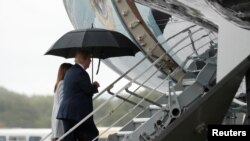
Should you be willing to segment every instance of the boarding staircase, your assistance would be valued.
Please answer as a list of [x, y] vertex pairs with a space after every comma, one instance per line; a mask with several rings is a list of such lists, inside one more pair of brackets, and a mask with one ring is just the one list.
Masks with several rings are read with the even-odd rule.
[[[153, 140], [163, 132], [168, 126], [182, 115], [194, 101], [206, 93], [209, 89], [215, 85], [217, 47], [216, 40], [216, 36], [212, 35], [211, 40], [210, 40], [201, 46], [196, 47], [194, 43], [206, 38], [212, 33], [204, 32], [205, 34], [193, 40], [192, 36], [203, 29], [194, 25], [193, 25], [165, 40], [162, 44], [169, 41], [182, 34], [186, 34], [185, 36], [176, 41], [173, 47], [168, 50], [171, 56], [177, 55], [182, 49], [191, 48], [192, 52], [188, 55], [183, 63], [179, 66], [186, 71], [185, 75], [177, 82], [171, 78], [171, 74], [162, 79], [153, 90], [151, 87], [150, 90], [146, 95], [141, 96], [137, 92], [140, 88], [144, 87], [144, 84], [161, 71], [161, 67], [164, 67], [165, 64], [159, 65], [157, 69], [149, 75], [147, 79], [133, 90], [130, 90], [131, 85], [136, 82], [139, 77], [146, 77], [143, 75], [147, 72], [163, 59], [167, 55], [169, 55], [168, 52], [164, 53], [142, 72], [139, 76], [129, 79], [131, 80], [116, 92], [112, 92], [113, 87], [123, 78], [146, 60], [148, 59], [148, 55], [146, 55], [132, 67], [101, 92], [93, 98], [94, 101], [100, 97], [101, 95], [109, 93], [111, 97], [99, 106], [97, 108], [74, 127], [62, 136], [59, 140], [63, 138], [91, 116], [98, 112], [104, 106], [110, 101], [115, 98], [123, 100], [120, 104], [110, 110], [111, 111], [102, 117], [104, 118], [95, 123], [98, 124], [111, 116], [123, 104], [127, 102], [135, 106], [125, 113], [124, 115], [118, 119], [106, 130], [98, 135], [100, 136], [104, 134], [136, 109], [140, 109], [142, 111], [127, 123], [116, 133], [109, 136], [107, 140], [110, 141], [142, 141]], [[149, 99], [149, 96], [155, 93], [158, 87], [163, 85], [166, 86], [166, 92], [162, 94], [156, 101]], [[138, 102], [134, 102], [128, 98], [133, 96], [141, 100]], [[198, 51], [203, 48], [207, 48], [206, 51], [199, 55]], [[125, 92], [130, 95], [127, 98], [120, 93]], [[190, 42], [184, 45], [179, 43], [186, 41], [184, 40], [189, 40]], [[149, 106], [142, 105], [143, 101], [149, 103]]]
[[[139, 66], [143, 61], [147, 60], [148, 56], [145, 56], [130, 69], [122, 75], [100, 93], [94, 97], [94, 101], [104, 94], [111, 94], [110, 98], [100, 105], [91, 113], [75, 126], [61, 137], [59, 140], [63, 138], [91, 116], [95, 114], [103, 108], [107, 103], [115, 98], [123, 100], [120, 104], [110, 110], [111, 111], [102, 117], [104, 118], [95, 123], [100, 123], [111, 116], [124, 103], [129, 103], [135, 106], [129, 110], [125, 112], [123, 116], [118, 119], [108, 128], [100, 134], [97, 138], [110, 130], [113, 127], [136, 109], [140, 109], [142, 111], [122, 127], [117, 133], [109, 135], [106, 141], [146, 141], [157, 140], [157, 137], [161, 136], [170, 125], [183, 116], [182, 115], [187, 113], [188, 109], [192, 106], [212, 89], [216, 84], [216, 67], [217, 47], [216, 38], [212, 39], [206, 45], [208, 46], [203, 46], [196, 47], [194, 43], [207, 37], [210, 35], [203, 35], [194, 41], [191, 39], [189, 44], [180, 47], [173, 53], [172, 51], [172, 57], [185, 48], [191, 48], [193, 52], [189, 54], [184, 62], [179, 66], [185, 70], [185, 75], [177, 82], [170, 78], [171, 75], [164, 77], [153, 90], [151, 87], [149, 92], [143, 96], [139, 95], [137, 91], [144, 86], [145, 83], [155, 76], [160, 70], [161, 66], [149, 75], [147, 79], [133, 90], [130, 90], [131, 85], [136, 82], [137, 79], [141, 77], [145, 77], [144, 74], [148, 72], [152, 68], [165, 57], [167, 53], [162, 55], [158, 58], [139, 75], [135, 78], [131, 78], [127, 84], [120, 88], [117, 92], [113, 92], [113, 87], [123, 78], [134, 69]], [[167, 85], [166, 93], [162, 93], [160, 97], [156, 100], [149, 99], [149, 96], [155, 93], [158, 87], [163, 85]], [[196, 31], [201, 28], [190, 30], [195, 26], [191, 26], [182, 32], [180, 32], [173, 36], [178, 36], [177, 34], [181, 34], [185, 33], [188, 35], [181, 39], [183, 41], [190, 38], [194, 34], [189, 34]], [[141, 100], [138, 102], [128, 99], [133, 96]], [[203, 47], [208, 48], [201, 54], [197, 51]], [[143, 101], [149, 103], [149, 106], [142, 105]], [[130, 96], [125, 96], [120, 93], [125, 92]], [[166, 41], [168, 41], [173, 37], [169, 37]], [[169, 51], [177, 47], [177, 45], [172, 48]]]
[[[188, 72], [191, 73], [197, 73], [195, 77], [190, 77], [191, 75], [187, 73], [182, 80], [175, 84], [169, 79], [162, 81], [167, 81], [169, 84], [169, 90], [164, 94], [157, 100], [152, 102], [144, 98], [151, 94], [153, 90], [146, 95], [132, 110], [142, 102], [147, 100], [151, 104], [147, 108], [140, 113], [129, 122], [121, 128], [121, 130], [115, 134], [109, 135], [108, 141], [146, 141], [156, 139], [156, 137], [160, 135], [164, 129], [166, 129], [175, 119], [179, 118], [182, 114], [193, 102], [204, 94], [214, 85], [216, 69], [216, 63], [209, 60], [201, 70], [196, 70], [200, 72]], [[134, 94], [131, 92], [126, 89], [127, 93]], [[158, 84], [161, 85], [161, 83]]]
[[[109, 136], [107, 140], [112, 141], [128, 140], [129, 141], [153, 140], [163, 132], [168, 126], [182, 115], [195, 100], [201, 97], [215, 85], [217, 46], [217, 39], [212, 32], [203, 32], [207, 34], [198, 36], [194, 41], [192, 37], [198, 32], [205, 29], [192, 25], [168, 38], [163, 42], [161, 44], [168, 42], [182, 34], [187, 34], [174, 41], [172, 48], [158, 58], [139, 75], [134, 78], [130, 78], [129, 82], [122, 87], [117, 92], [112, 92], [113, 87], [118, 84], [121, 80], [137, 67], [141, 65], [143, 62], [148, 60], [148, 55], [146, 55], [132, 67], [101, 92], [93, 98], [94, 101], [103, 95], [108, 93], [112, 96], [99, 106], [97, 108], [74, 127], [62, 136], [59, 140], [63, 138], [91, 116], [95, 114], [103, 108], [109, 102], [115, 98], [121, 99], [123, 101], [118, 105], [109, 110], [111, 111], [105, 114], [102, 119], [96, 122], [97, 125], [102, 122], [116, 112], [122, 104], [129, 103], [134, 106], [121, 117], [115, 121], [112, 125], [99, 135], [100, 136], [107, 132], [135, 110], [141, 109], [141, 112], [127, 123], [116, 133]], [[155, 65], [161, 61], [167, 55], [174, 56], [179, 54], [182, 50], [190, 47], [191, 51], [186, 57], [185, 61], [180, 65], [178, 69], [181, 68], [187, 73], [178, 81], [176, 81], [171, 78], [171, 74], [162, 78], [161, 82], [159, 82], [155, 88], [149, 88], [150, 91], [145, 95], [142, 96], [138, 94], [138, 90], [147, 87], [143, 85], [162, 70], [160, 69], [166, 65], [164, 64], [159, 65], [157, 69], [149, 75], [148, 71], [152, 68], [155, 68]], [[166, 87], [166, 92], [161, 94], [161, 95], [156, 101], [148, 98], [156, 92], [158, 88], [162, 86]], [[135, 90], [130, 90], [131, 85], [137, 82], [137, 78], [144, 77], [145, 73], [147, 75], [145, 81], [139, 84]], [[206, 43], [200, 46], [195, 46], [195, 43], [206, 38]], [[135, 102], [129, 98], [133, 96], [140, 99], [139, 102]], [[201, 54], [197, 52], [205, 47], [207, 49]], [[121, 92], [129, 94], [128, 96], [123, 96]], [[189, 43], [180, 44], [188, 39]], [[147, 106], [143, 105], [144, 101], [149, 104]]]
[[[199, 123], [195, 128], [195, 134], [189, 138], [192, 139], [205, 140], [206, 136], [204, 132], [208, 122], [209, 123], [221, 123], [221, 119], [223, 119], [228, 108], [228, 106], [222, 106], [222, 108], [218, 107], [218, 112], [215, 112], [214, 114], [218, 114], [216, 119], [213, 114], [214, 107], [210, 104], [219, 105], [228, 105], [231, 97], [232, 99], [246, 71], [249, 67], [249, 59], [243, 63], [244, 69], [237, 69], [233, 71], [234, 75], [230, 75], [223, 80], [217, 87], [216, 80], [216, 58], [217, 56], [216, 43], [210, 40], [210, 47], [202, 54], [197, 54], [197, 47], [190, 45], [195, 51], [191, 54], [196, 54], [195, 57], [188, 56], [182, 67], [190, 58], [192, 61], [186, 69], [186, 74], [176, 83], [167, 76], [156, 88], [165, 82], [168, 83], [168, 90], [161, 97], [154, 101], [147, 99], [149, 95], [153, 93], [156, 90], [152, 90], [143, 97], [140, 97], [141, 101], [136, 104], [130, 111], [113, 124], [111, 126], [113, 126], [128, 114], [140, 106], [143, 101], [147, 101], [150, 104], [120, 129], [117, 133], [109, 135], [107, 141], [144, 141], [163, 140], [167, 138], [163, 136], [167, 131], [170, 126], [170, 130], [173, 123], [180, 123], [181, 117], [188, 114], [190, 109], [199, 108], [200, 105], [203, 108], [201, 103], [198, 102], [203, 101], [212, 107], [208, 109], [208, 113], [207, 117], [212, 117], [213, 120], [204, 119], [207, 123]], [[218, 97], [219, 100], [223, 100], [226, 95], [222, 95], [223, 92], [227, 92], [229, 98], [225, 98], [225, 102], [218, 103], [214, 103], [208, 100], [211, 96], [216, 100], [215, 94], [220, 93]], [[228, 80], [235, 80], [234, 74], [242, 78], [235, 81], [236, 84], [229, 88]], [[128, 93], [134, 96], [139, 97], [136, 93], [129, 90], [129, 84], [123, 89]], [[175, 134], [175, 137], [168, 137], [172, 140], [182, 140], [185, 138], [178, 138], [178, 134]], [[223, 91], [224, 88], [228, 88], [228, 90]], [[190, 126], [190, 130], [192, 130], [193, 126]], [[194, 115], [200, 113], [194, 112]], [[178, 133], [182, 133], [179, 130]]]

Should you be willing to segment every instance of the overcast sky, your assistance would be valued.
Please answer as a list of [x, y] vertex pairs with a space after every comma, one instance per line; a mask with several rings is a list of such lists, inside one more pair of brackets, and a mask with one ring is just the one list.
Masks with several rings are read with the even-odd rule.
[[[73, 59], [69, 60], [54, 56], [45, 56], [43, 55], [57, 39], [61, 37], [65, 33], [74, 29], [70, 22], [63, 4], [63, 0], [0, 0], [0, 19], [1, 17], [0, 27], [0, 85], [8, 89], [9, 90], [28, 95], [38, 94], [42, 94], [44, 95], [53, 93], [53, 89], [59, 65], [63, 62], [69, 62], [73, 63]], [[103, 64], [102, 64], [98, 75], [93, 78], [101, 83], [102, 88], [119, 76], [117, 74], [111, 75], [114, 78], [110, 78], [110, 75], [104, 75], [112, 71]], [[89, 73], [92, 69], [88, 69]]]

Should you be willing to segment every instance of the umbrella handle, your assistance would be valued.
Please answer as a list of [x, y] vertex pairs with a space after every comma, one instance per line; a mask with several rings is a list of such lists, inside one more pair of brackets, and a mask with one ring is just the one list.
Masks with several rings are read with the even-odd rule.
[[92, 56], [92, 82], [93, 84], [93, 76], [94, 78], [93, 74], [94, 66], [94, 62], [93, 61], [94, 61]]
[[101, 59], [99, 58], [98, 66], [96, 74], [96, 76], [99, 72], [100, 65]]

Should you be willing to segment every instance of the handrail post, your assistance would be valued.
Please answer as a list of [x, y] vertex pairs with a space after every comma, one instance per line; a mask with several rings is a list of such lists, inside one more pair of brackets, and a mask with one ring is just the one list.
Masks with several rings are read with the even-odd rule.
[[188, 34], [191, 42], [192, 48], [196, 55], [199, 57], [199, 55], [195, 47], [195, 46], [192, 35], [191, 30], [188, 30]]

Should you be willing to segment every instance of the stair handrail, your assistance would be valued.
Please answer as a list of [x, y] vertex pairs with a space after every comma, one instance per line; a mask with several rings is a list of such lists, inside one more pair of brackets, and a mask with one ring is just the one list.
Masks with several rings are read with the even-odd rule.
[[[137, 63], [137, 65], [135, 65], [126, 72], [122, 74], [119, 78], [114, 81], [113, 83], [106, 87], [106, 89], [105, 89], [93, 98], [95, 100], [97, 98], [110, 87], [114, 87], [112, 86], [116, 83], [131, 71], [134, 69], [134, 68], [148, 57], [149, 57], [150, 54], [149, 54], [145, 56], [141, 61]], [[193, 25], [183, 30], [168, 38], [162, 42], [158, 42], [151, 51], [152, 51], [159, 45], [165, 44], [167, 42], [171, 39], [180, 34], [187, 31], [191, 28], [196, 26], [197, 25]], [[199, 29], [191, 33], [193, 34], [203, 29], [204, 28], [199, 28]], [[172, 50], [175, 47], [171, 47], [169, 51], [165, 52], [165, 54]], [[186, 36], [185, 39], [183, 39], [179, 42], [181, 42], [187, 38], [190, 36]], [[177, 46], [179, 43], [176, 44], [176, 45]]]
[[[170, 37], [169, 37], [165, 40], [160, 43], [158, 42], [152, 50], [154, 50], [157, 45], [162, 44], [160, 45], [164, 44], [178, 35], [180, 35], [180, 34], [185, 32], [196, 26], [197, 25], [192, 25], [188, 27], [175, 34]], [[196, 30], [195, 33], [197, 32]], [[203, 29], [203, 28], [202, 27], [202, 29]], [[168, 51], [167, 50], [167, 52], [168, 52]]]
[[[177, 46], [185, 40], [191, 36], [189, 35], [187, 35], [184, 37], [175, 44], [168, 50], [167, 51], [169, 54], [170, 52], [171, 51]], [[191, 35], [192, 35], [204, 29], [205, 28], [200, 28], [191, 33]]]
[[[143, 72], [133, 79], [131, 80], [130, 81], [127, 85], [131, 85], [135, 80], [139, 78], [150, 69], [154, 66], [165, 57], [166, 53], [163, 54], [152, 63], [149, 67], [144, 70], [144, 72]], [[109, 85], [107, 88], [108, 91], [109, 89], [113, 88], [113, 85]], [[114, 94], [117, 95], [117, 94], [118, 93]]]
[[165, 82], [167, 81], [165, 80], [169, 80], [167, 79], [172, 80], [168, 77], [170, 76], [167, 77], [164, 79], [162, 81], [155, 89], [153, 89], [149, 92], [148, 92], [146, 96], [138, 102], [136, 106], [135, 106], [131, 109], [125, 114], [117, 120], [109, 127], [100, 134], [95, 138], [91, 141], [93, 141], [105, 133], [110, 129], [124, 118], [129, 114], [133, 112], [144, 100], [145, 102], [145, 98], [147, 98], [149, 96], [158, 88]]
[[[127, 88], [126, 87], [125, 91], [130, 94], [141, 99], [143, 99], [143, 96], [141, 96], [131, 91]], [[147, 98], [144, 98], [146, 102], [148, 102], [161, 108], [162, 108], [162, 105], [159, 104]]]
[[180, 34], [186, 32], [186, 31], [191, 29], [192, 28], [196, 26], [197, 25], [192, 25], [188, 27], [179, 32], [178, 32], [165, 40], [167, 42], [175, 37]]
[[[181, 65], [182, 68], [184, 68], [187, 63], [190, 59], [194, 59], [194, 57], [190, 57], [195, 53], [193, 52], [187, 56], [185, 60]], [[208, 44], [210, 43], [210, 41], [204, 44], [198, 48], [197, 47], [197, 51], [204, 47]], [[218, 39], [216, 38], [212, 40]], [[197, 58], [196, 56], [195, 58]]]
[[[182, 47], [172, 54], [170, 56], [172, 57], [178, 53], [178, 52], [187, 47], [191, 45], [191, 43], [188, 44]], [[203, 35], [199, 38], [193, 41], [196, 42], [210, 35], [208, 34], [204, 35]], [[208, 42], [210, 42], [209, 40]]]
[[[125, 101], [133, 105], [138, 105], [133, 101], [129, 100], [119, 95], [116, 96], [116, 97]], [[115, 93], [111, 92], [110, 88], [109, 90], [108, 88], [107, 92], [112, 95], [115, 95]], [[145, 108], [145, 107], [141, 105], [138, 106], [143, 109]], [[125, 91], [127, 89], [126, 87]]]
[[[114, 112], [115, 111], [123, 104], [124, 104], [125, 101], [123, 101], [118, 105], [116, 105], [116, 107], [112, 109], [109, 113], [104, 116], [102, 116], [104, 117], [95, 123], [98, 124], [104, 120], [108, 117], [112, 115]], [[152, 78], [158, 71], [159, 73], [159, 71], [157, 68], [156, 71], [149, 76], [146, 80], [145, 79], [143, 83], [142, 83], [133, 91], [134, 93], [138, 90], [147, 82], [148, 82], [148, 80]], [[131, 95], [129, 95], [125, 98], [128, 99], [129, 99]], [[161, 69], [163, 65], [158, 68]]]
[[[218, 37], [214, 38], [215, 39], [211, 40], [208, 42], [204, 44], [196, 49], [197, 51], [204, 47], [208, 44], [211, 44], [211, 41], [213, 41], [219, 38], [216, 38]], [[194, 54], [192, 53], [191, 53], [190, 56]]]
[[115, 83], [116, 83], [120, 80], [135, 68], [141, 63], [145, 60], [146, 60], [148, 56], [143, 57], [138, 63], [137, 63], [127, 71], [124, 73], [109, 85], [97, 95], [92, 99], [95, 100], [96, 99], [106, 91], [112, 87], [113, 87]]
[[51, 132], [40, 140], [40, 141], [44, 141], [46, 139], [51, 135], [52, 135], [52, 130]]

